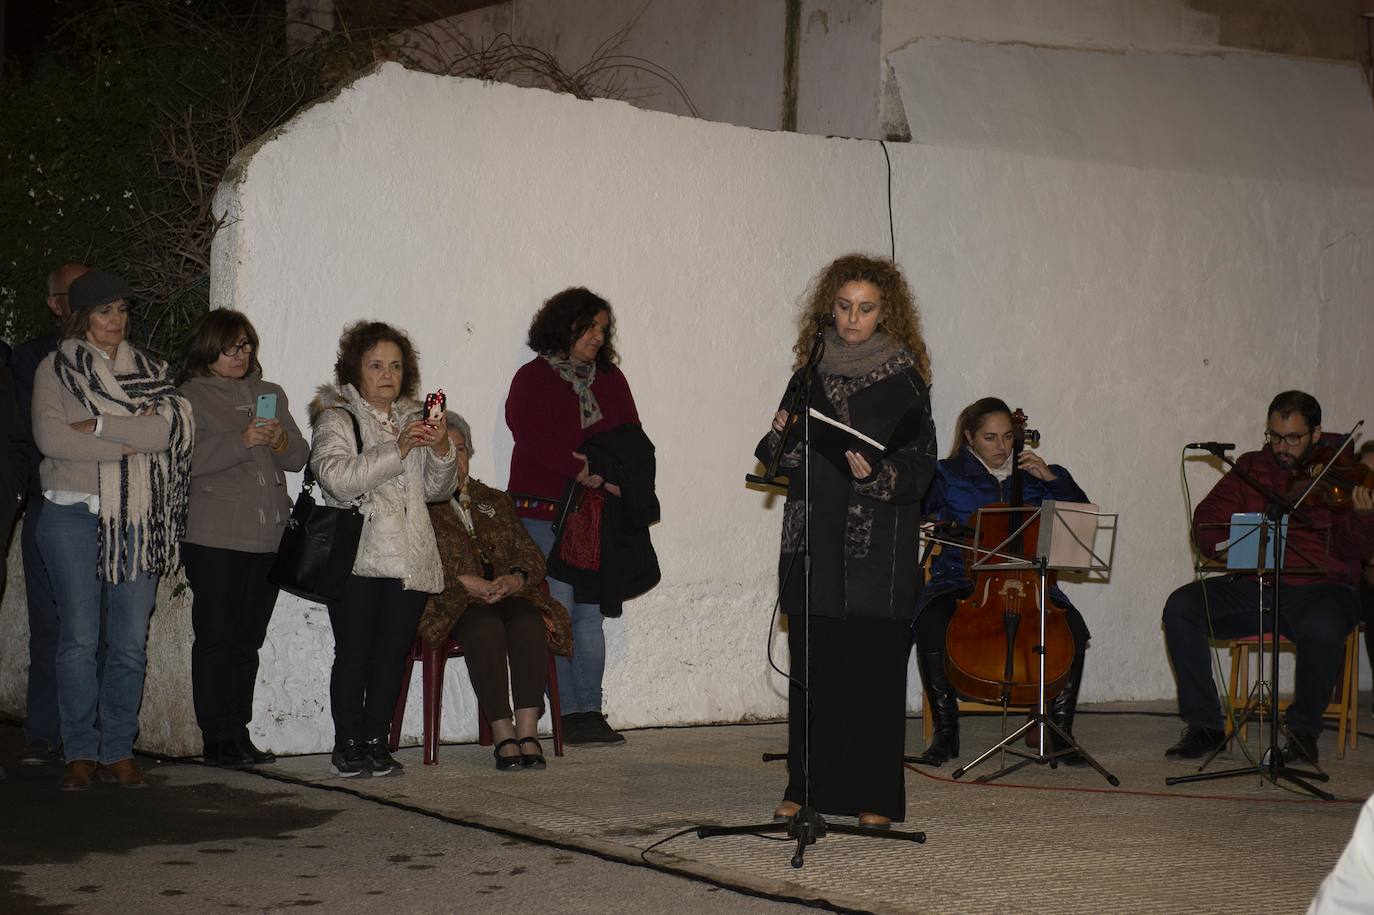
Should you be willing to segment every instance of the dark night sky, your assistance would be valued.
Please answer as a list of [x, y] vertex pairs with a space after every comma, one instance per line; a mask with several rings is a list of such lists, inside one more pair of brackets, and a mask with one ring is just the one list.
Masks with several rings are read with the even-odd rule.
[[[42, 50], [52, 32], [68, 17], [95, 4], [101, 0], [0, 0], [0, 19], [3, 23], [3, 55], [5, 61], [27, 67]], [[495, 4], [501, 0], [335, 0], [335, 6], [341, 16], [354, 25], [408, 26]], [[203, 0], [209, 5], [238, 12], [261, 11], [283, 15], [285, 0]]]

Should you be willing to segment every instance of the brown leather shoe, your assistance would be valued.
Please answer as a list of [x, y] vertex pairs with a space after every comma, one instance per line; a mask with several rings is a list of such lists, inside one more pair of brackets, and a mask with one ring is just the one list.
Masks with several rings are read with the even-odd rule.
[[143, 774], [139, 769], [131, 757], [117, 762], [101, 766], [102, 779], [125, 788], [139, 788], [146, 787], [147, 783]]
[[67, 763], [66, 772], [60, 780], [59, 789], [63, 791], [79, 791], [88, 789], [91, 785], [98, 765], [93, 761], [87, 760], [75, 760]]
[[796, 816], [800, 812], [801, 806], [793, 801], [783, 800], [775, 810], [773, 817], [773, 822], [785, 822]]

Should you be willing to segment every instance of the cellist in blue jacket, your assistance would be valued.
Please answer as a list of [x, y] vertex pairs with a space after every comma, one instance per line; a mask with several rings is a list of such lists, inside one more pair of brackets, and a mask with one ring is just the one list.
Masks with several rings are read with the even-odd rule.
[[[924, 501], [926, 518], [967, 525], [978, 508], [1010, 501], [1013, 446], [1011, 409], [999, 398], [985, 397], [962, 410], [956, 428], [954, 451], [937, 465], [936, 475]], [[961, 550], [946, 547], [932, 562], [930, 580], [921, 593], [913, 626], [920, 675], [925, 689], [925, 713], [933, 716], [933, 739], [921, 760], [936, 766], [959, 755], [958, 697], [946, 674], [946, 630], [958, 602], [972, 591]], [[1089, 499], [1064, 467], [1047, 463], [1028, 448], [1020, 453], [1020, 467], [1023, 472], [1023, 505], [1036, 507], [1045, 499], [1085, 503]], [[1068, 682], [1048, 706], [1051, 719], [1067, 732], [1071, 732], [1089, 633], [1081, 615], [1057, 587], [1049, 590], [1050, 601], [1068, 612], [1067, 619], [1074, 638], [1075, 651]], [[1087, 761], [1077, 753], [1059, 759], [1065, 765], [1084, 765]], [[1060, 749], [1060, 739], [1054, 736], [1054, 749]]]

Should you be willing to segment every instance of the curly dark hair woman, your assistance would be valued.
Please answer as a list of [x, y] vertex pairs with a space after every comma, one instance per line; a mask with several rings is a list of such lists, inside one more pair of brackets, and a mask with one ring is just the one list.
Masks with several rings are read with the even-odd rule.
[[604, 340], [596, 356], [596, 364], [604, 369], [620, 361], [614, 345], [614, 314], [609, 302], [584, 287], [571, 287], [556, 294], [545, 301], [532, 320], [527, 337], [527, 346], [541, 356], [568, 356], [576, 342], [591, 328], [599, 314], [604, 313], [607, 319], [604, 330]]
[[[590, 469], [583, 445], [600, 434], [640, 420], [614, 347], [614, 322], [610, 304], [584, 287], [562, 290], [544, 302], [531, 322], [527, 343], [538, 354], [518, 370], [511, 383], [505, 407], [506, 420], [514, 439], [508, 488], [522, 523], [546, 557], [554, 541], [553, 523], [558, 506], [574, 483], [595, 490], [608, 482]], [[556, 659], [565, 744], [611, 744], [625, 740], [608, 726], [602, 708], [605, 651], [601, 604], [576, 601], [573, 584], [548, 577], [550, 595], [570, 610], [576, 651], [572, 658]]]
[[393, 342], [401, 351], [403, 375], [399, 393], [402, 397], [415, 398], [420, 376], [418, 354], [406, 333], [388, 324], [381, 322], [359, 321], [345, 328], [341, 337], [335, 367], [336, 382], [341, 386], [348, 384], [361, 391], [361, 368], [364, 355], [382, 342]]

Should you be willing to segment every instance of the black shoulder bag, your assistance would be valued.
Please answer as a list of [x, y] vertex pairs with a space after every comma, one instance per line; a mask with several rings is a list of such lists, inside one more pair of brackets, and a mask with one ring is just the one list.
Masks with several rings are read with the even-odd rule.
[[[297, 596], [320, 603], [328, 603], [338, 598], [355, 562], [364, 520], [357, 501], [346, 508], [317, 504], [311, 494], [316, 479], [307, 461], [303, 487], [295, 503], [278, 548], [276, 560], [268, 576], [269, 582]], [[359, 455], [363, 448], [358, 420], [351, 411], [345, 410], [351, 421]]]

